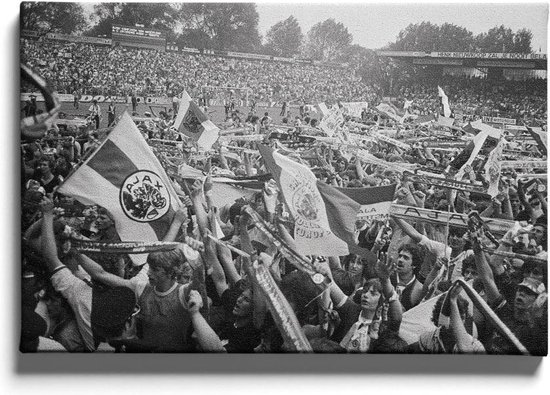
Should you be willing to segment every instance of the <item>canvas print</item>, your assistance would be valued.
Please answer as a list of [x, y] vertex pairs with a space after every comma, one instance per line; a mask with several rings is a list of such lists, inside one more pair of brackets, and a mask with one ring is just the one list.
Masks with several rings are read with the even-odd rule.
[[382, 353], [547, 355], [547, 30], [547, 4], [532, 4], [140, 3], [22, 2], [20, 11], [21, 261], [21, 312], [20, 351], [26, 353]]

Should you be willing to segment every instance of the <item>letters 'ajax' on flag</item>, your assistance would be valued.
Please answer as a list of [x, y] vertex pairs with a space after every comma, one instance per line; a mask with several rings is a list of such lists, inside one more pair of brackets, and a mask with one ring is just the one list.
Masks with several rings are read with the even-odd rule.
[[339, 256], [354, 253], [370, 258], [375, 257], [370, 251], [357, 247], [354, 240], [355, 221], [360, 210], [361, 205], [334, 188], [322, 182], [318, 182], [315, 176], [308, 167], [298, 163], [263, 145], [259, 145], [259, 150], [282, 193], [283, 198], [295, 222], [295, 228], [294, 235], [297, 251], [304, 255], [329, 256]]
[[451, 112], [449, 104], [448, 96], [445, 93], [442, 88], [438, 86], [438, 96], [440, 97], [443, 108], [443, 115], [447, 118], [451, 116]]
[[207, 116], [191, 98], [185, 91], [180, 101], [177, 115], [173, 126], [181, 133], [189, 137], [196, 142], [200, 149], [209, 150], [219, 137], [219, 129], [213, 122], [209, 120]]
[[[181, 204], [171, 183], [160, 163], [153, 153], [129, 115], [125, 112], [117, 125], [92, 155], [73, 173], [65, 181], [59, 188], [60, 193], [73, 197], [85, 205], [99, 205], [108, 210], [115, 220], [115, 227], [122, 241], [154, 241], [161, 240], [168, 230], [175, 212], [180, 208]], [[144, 263], [145, 255], [131, 255], [135, 263]]]

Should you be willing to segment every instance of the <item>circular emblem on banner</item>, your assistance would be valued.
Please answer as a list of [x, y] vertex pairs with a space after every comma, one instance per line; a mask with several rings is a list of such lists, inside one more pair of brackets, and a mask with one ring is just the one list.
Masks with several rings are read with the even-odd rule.
[[120, 203], [123, 210], [126, 215], [133, 220], [140, 222], [148, 222], [160, 219], [167, 213], [170, 207], [170, 194], [163, 180], [155, 173], [151, 171], [142, 170], [134, 173], [126, 178], [120, 190]]
[[298, 214], [302, 216], [304, 220], [310, 221], [314, 221], [318, 220], [319, 202], [320, 204], [318, 197], [309, 187], [305, 186], [297, 190], [292, 197], [292, 203], [296, 210]]

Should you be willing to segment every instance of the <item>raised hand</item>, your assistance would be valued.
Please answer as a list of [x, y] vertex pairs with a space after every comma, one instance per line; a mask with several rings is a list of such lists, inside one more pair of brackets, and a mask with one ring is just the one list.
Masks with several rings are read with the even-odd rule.
[[192, 205], [191, 199], [187, 196], [180, 196], [180, 198], [183, 204], [187, 207], [191, 207]]
[[202, 308], [203, 307], [203, 303], [202, 298], [199, 292], [195, 290], [190, 290], [187, 302], [187, 309], [191, 314], [196, 313], [198, 313], [201, 307]]
[[424, 208], [426, 196], [422, 191], [415, 191], [412, 195], [418, 207], [423, 208]]
[[322, 261], [315, 260], [313, 263], [314, 268], [317, 272], [322, 274], [328, 277], [332, 280], [332, 273], [327, 259], [327, 261], [320, 262]]
[[207, 193], [212, 190], [213, 186], [213, 184], [212, 179], [210, 175], [208, 175], [205, 180], [204, 185], [204, 192]]
[[195, 198], [200, 196], [202, 192], [202, 190], [203, 184], [201, 180], [197, 179], [192, 185], [190, 190], [191, 194], [191, 198]]
[[396, 269], [396, 264], [389, 259], [387, 253], [380, 253], [379, 258], [376, 264], [375, 269], [377, 274], [379, 278], [384, 279], [388, 279], [391, 275]]
[[40, 210], [41, 210], [43, 214], [53, 214], [54, 210], [54, 204], [52, 200], [47, 197], [43, 197], [42, 201], [39, 204]]
[[187, 211], [185, 208], [181, 208], [177, 210], [174, 217], [174, 220], [176, 220], [179, 222], [184, 223], [188, 219], [187, 215]]

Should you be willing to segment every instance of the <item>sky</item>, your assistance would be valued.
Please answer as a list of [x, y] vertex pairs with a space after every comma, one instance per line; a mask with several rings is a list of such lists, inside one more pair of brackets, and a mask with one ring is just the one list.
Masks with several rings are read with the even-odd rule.
[[395, 40], [399, 32], [412, 23], [427, 21], [440, 25], [446, 22], [463, 27], [477, 34], [487, 31], [493, 27], [503, 25], [510, 28], [515, 32], [522, 28], [529, 28], [533, 34], [532, 47], [537, 53], [540, 46], [542, 53], [547, 53], [547, 29], [548, 7], [546, 2], [536, 3], [523, 3], [477, 4], [457, 3], [453, 4], [436, 2], [418, 4], [410, 1], [388, 4], [359, 2], [343, 3], [317, 1], [316, 3], [286, 3], [262, 2], [258, 3], [258, 12], [260, 16], [259, 29], [264, 36], [272, 25], [293, 15], [298, 21], [305, 35], [314, 24], [332, 17], [338, 22], [342, 22], [353, 36], [353, 43], [358, 44], [370, 49], [377, 49]]

